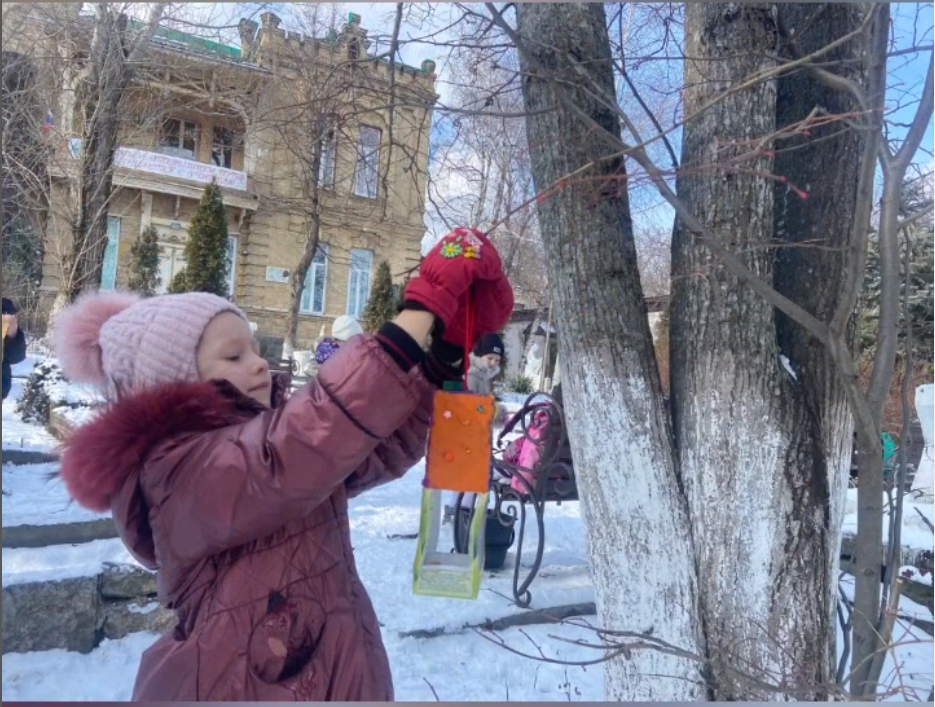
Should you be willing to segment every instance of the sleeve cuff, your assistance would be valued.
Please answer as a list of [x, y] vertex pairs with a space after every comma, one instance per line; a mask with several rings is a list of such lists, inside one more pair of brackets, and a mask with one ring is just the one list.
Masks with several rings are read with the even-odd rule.
[[461, 381], [464, 376], [464, 353], [462, 348], [438, 338], [434, 338], [429, 352], [425, 358], [423, 365], [423, 370], [428, 380], [436, 387], [442, 389], [446, 382]]
[[414, 339], [401, 328], [391, 322], [387, 322], [380, 329], [376, 336], [377, 341], [386, 352], [400, 367], [405, 373], [425, 361], [425, 354]]

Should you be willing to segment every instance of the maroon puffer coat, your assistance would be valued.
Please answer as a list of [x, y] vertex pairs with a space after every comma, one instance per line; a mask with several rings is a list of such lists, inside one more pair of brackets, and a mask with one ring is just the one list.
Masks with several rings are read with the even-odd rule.
[[159, 600], [178, 614], [178, 625], [143, 655], [133, 699], [149, 701], [325, 701], [381, 701], [394, 699], [391, 673], [374, 610], [355, 569], [348, 523], [348, 498], [380, 484], [400, 477], [423, 457], [434, 390], [417, 367], [407, 375], [369, 335], [349, 341], [320, 371], [317, 378], [276, 409], [265, 409], [224, 383], [174, 384], [123, 400], [73, 434], [62, 456], [62, 475], [75, 499], [88, 507], [111, 508], [122, 539], [142, 565], [157, 570]]

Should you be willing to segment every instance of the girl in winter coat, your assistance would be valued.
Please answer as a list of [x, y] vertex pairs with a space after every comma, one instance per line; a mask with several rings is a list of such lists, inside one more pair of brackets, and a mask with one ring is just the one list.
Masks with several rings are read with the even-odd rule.
[[[159, 602], [177, 613], [178, 625], [143, 654], [133, 699], [149, 701], [381, 701], [394, 699], [391, 673], [374, 610], [355, 568], [348, 522], [348, 499], [375, 486], [399, 478], [423, 457], [435, 388], [460, 376], [466, 332], [499, 330], [512, 311], [513, 297], [494, 248], [481, 233], [458, 228], [424, 259], [418, 277], [409, 282], [399, 316], [375, 336], [361, 335], [346, 343], [317, 377], [286, 400], [261, 356], [243, 313], [226, 300], [202, 292], [142, 299], [128, 293], [91, 294], [62, 313], [54, 328], [57, 353], [69, 380], [96, 385], [111, 399], [110, 407], [67, 439], [60, 472], [72, 497], [91, 510], [111, 511], [123, 542], [142, 565], [157, 572]], [[469, 236], [480, 245], [471, 257], [449, 257], [440, 250]], [[472, 327], [465, 321], [468, 308], [475, 313]], [[422, 352], [431, 332], [431, 350]]]

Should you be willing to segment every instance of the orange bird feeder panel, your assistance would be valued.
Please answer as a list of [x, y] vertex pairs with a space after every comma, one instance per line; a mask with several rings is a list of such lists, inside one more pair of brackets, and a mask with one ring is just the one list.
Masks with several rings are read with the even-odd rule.
[[436, 391], [434, 398], [434, 412], [427, 450], [425, 487], [430, 489], [483, 494], [489, 490], [491, 443], [491, 430], [495, 408], [494, 396], [464, 392]]

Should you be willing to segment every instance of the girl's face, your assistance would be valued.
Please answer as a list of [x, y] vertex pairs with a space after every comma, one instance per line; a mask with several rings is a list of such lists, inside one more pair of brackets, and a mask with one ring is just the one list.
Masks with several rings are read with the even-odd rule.
[[205, 330], [198, 348], [197, 357], [198, 372], [202, 380], [226, 380], [247, 396], [268, 407], [271, 403], [271, 378], [268, 362], [260, 356], [258, 344], [245, 320], [233, 312], [224, 312], [214, 318]]

